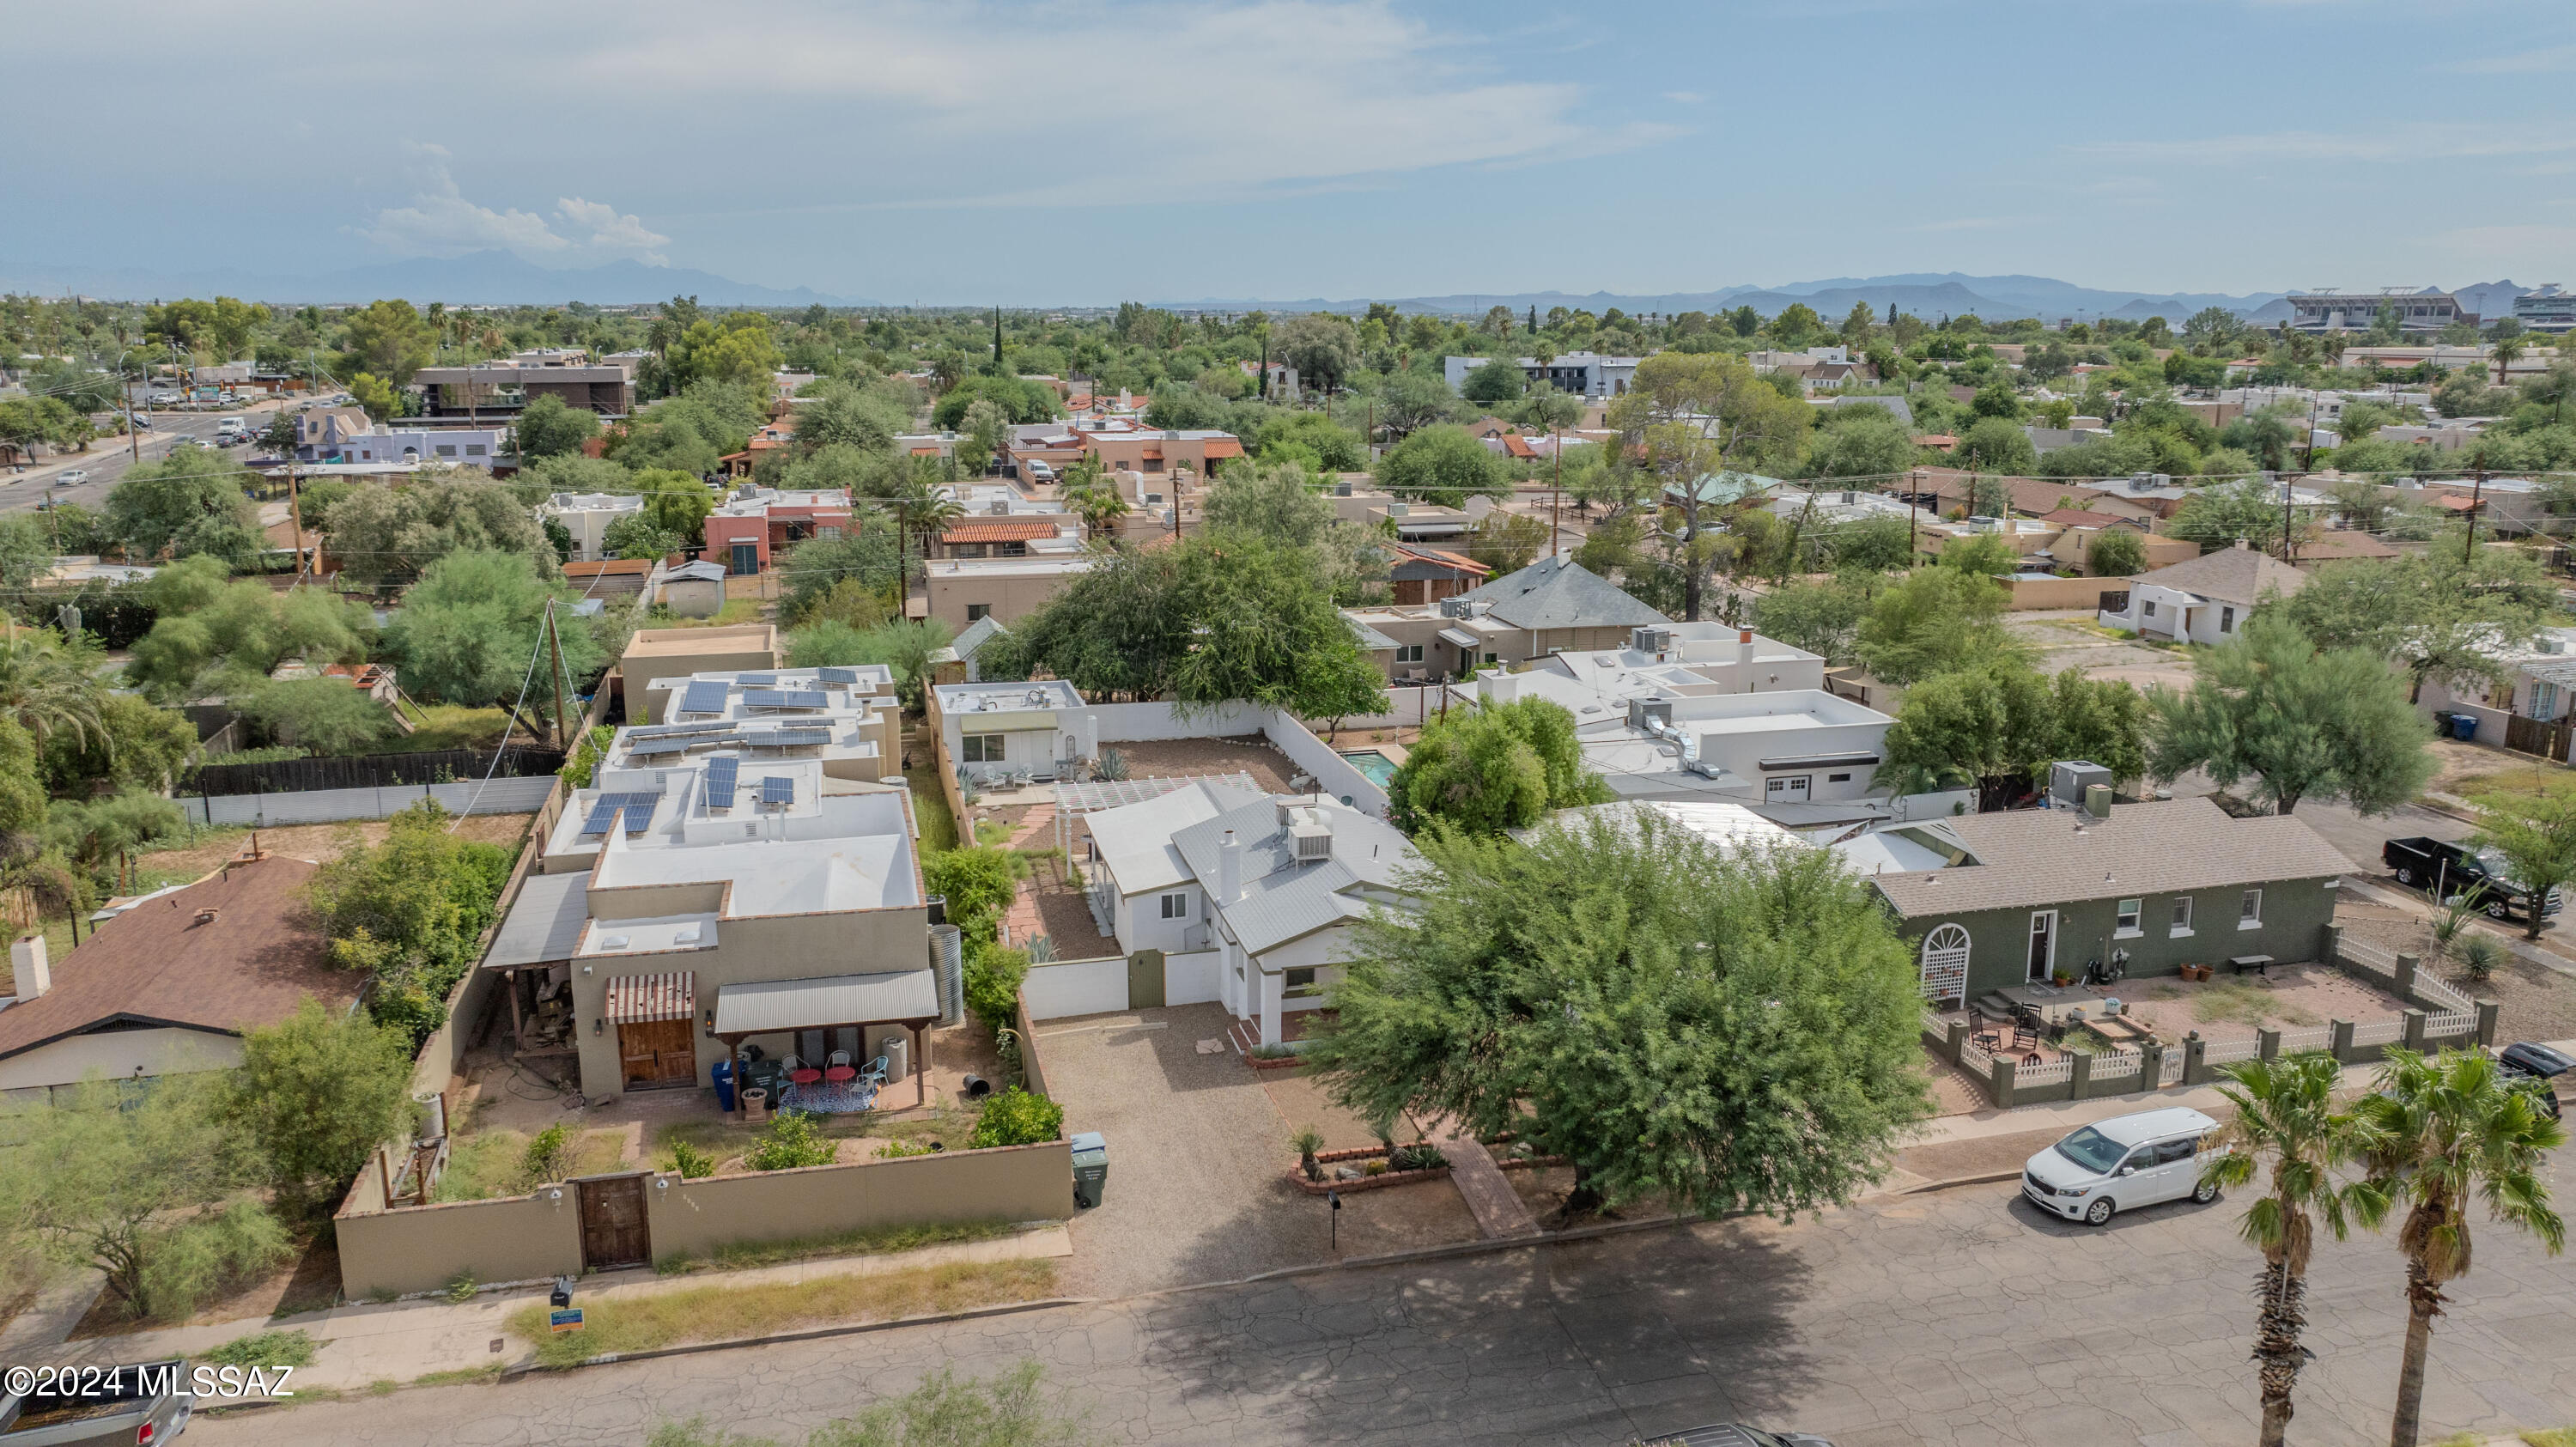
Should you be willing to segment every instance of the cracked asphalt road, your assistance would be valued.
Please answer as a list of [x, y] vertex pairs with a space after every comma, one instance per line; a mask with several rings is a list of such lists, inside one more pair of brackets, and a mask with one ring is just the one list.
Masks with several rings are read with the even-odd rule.
[[[430, 1388], [197, 1422], [198, 1447], [345, 1442], [396, 1444], [639, 1443], [658, 1420], [701, 1415], [741, 1433], [791, 1438], [938, 1370], [992, 1371], [1034, 1355], [1110, 1442], [1613, 1444], [1729, 1416], [1827, 1434], [1843, 1447], [1922, 1443], [2185, 1447], [2248, 1441], [2255, 1412], [2249, 1352], [2255, 1258], [2232, 1234], [2243, 1199], [2148, 1208], [2095, 1231], [2045, 1219], [2000, 1185], [1875, 1200], [1793, 1226], [1738, 1221], [1430, 1263], [1182, 1292], [790, 1345], [722, 1351], [491, 1385]], [[2491, 1226], [2434, 1339], [2424, 1438], [2576, 1423], [2576, 1262]], [[2293, 1439], [2305, 1444], [2383, 1442], [2402, 1331], [2401, 1260], [2386, 1236], [2322, 1246], [2312, 1278], [2308, 1341], [2318, 1358], [2303, 1375]]]

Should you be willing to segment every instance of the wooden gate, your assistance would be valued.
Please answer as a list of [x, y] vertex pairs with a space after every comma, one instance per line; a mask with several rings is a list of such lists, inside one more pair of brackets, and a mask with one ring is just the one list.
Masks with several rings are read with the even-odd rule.
[[2576, 738], [2576, 728], [2565, 722], [2547, 722], [2515, 714], [2507, 716], [2505, 745], [2508, 749], [2559, 762], [2569, 762], [2571, 738]]
[[693, 1086], [696, 1081], [693, 1020], [684, 1019], [643, 1022], [622, 1022], [618, 1026], [625, 1084], [630, 1087]]
[[604, 1271], [646, 1264], [651, 1258], [645, 1195], [646, 1173], [586, 1178], [572, 1183], [578, 1193], [584, 1264], [588, 1271]]
[[1165, 1004], [1165, 953], [1157, 949], [1145, 949], [1131, 954], [1127, 961], [1127, 979], [1128, 1009], [1158, 1008]]

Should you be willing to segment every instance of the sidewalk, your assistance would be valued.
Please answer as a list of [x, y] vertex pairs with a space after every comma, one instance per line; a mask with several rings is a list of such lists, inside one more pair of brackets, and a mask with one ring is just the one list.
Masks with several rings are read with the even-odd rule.
[[[531, 1358], [530, 1348], [510, 1337], [502, 1324], [514, 1310], [547, 1298], [548, 1286], [479, 1293], [463, 1304], [432, 1298], [384, 1304], [360, 1303], [291, 1317], [246, 1320], [94, 1338], [60, 1345], [20, 1344], [9, 1360], [104, 1365], [195, 1355], [238, 1338], [266, 1331], [303, 1329], [322, 1344], [314, 1363], [293, 1377], [296, 1388], [360, 1389], [378, 1382], [406, 1383], [426, 1375], [502, 1368]], [[703, 1272], [662, 1278], [643, 1268], [583, 1278], [575, 1287], [576, 1304], [714, 1286], [753, 1287], [835, 1277], [874, 1275], [926, 1266], [1071, 1256], [1073, 1247], [1065, 1227], [1057, 1225], [988, 1240], [934, 1245], [897, 1253], [834, 1258], [735, 1272]]]

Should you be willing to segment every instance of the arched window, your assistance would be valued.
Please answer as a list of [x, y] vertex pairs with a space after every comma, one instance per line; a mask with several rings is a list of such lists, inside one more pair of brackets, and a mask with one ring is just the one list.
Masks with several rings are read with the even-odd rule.
[[1923, 939], [1921, 963], [1921, 990], [1925, 998], [1936, 1002], [1953, 1001], [1964, 1004], [1971, 939], [1963, 926], [1946, 922], [1933, 930]]

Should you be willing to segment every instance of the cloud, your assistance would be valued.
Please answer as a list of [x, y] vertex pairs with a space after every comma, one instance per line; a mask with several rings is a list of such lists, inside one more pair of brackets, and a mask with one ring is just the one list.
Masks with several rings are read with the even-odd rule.
[[2576, 70], [2576, 44], [2538, 49], [2507, 55], [2460, 61], [2441, 67], [2446, 71], [2471, 74], [2507, 74], [2556, 73]]
[[437, 144], [411, 143], [406, 150], [414, 191], [408, 205], [379, 210], [370, 226], [358, 228], [358, 235], [398, 255], [450, 257], [483, 250], [507, 250], [528, 259], [589, 260], [629, 256], [656, 266], [668, 263], [660, 249], [669, 239], [647, 229], [636, 215], [618, 213], [613, 206], [576, 197], [558, 198], [556, 214], [571, 234], [560, 232], [544, 215], [516, 209], [496, 210], [466, 200], [452, 175], [450, 151]]
[[2559, 154], [2576, 150], [2576, 134], [2546, 123], [2476, 122], [2437, 123], [2425, 122], [2348, 132], [2288, 131], [2163, 140], [2101, 141], [2068, 147], [2075, 153], [2133, 161], [2165, 161], [2213, 164], [2352, 161], [2374, 163], [2404, 163]]
[[559, 199], [557, 213], [573, 229], [590, 233], [585, 244], [595, 251], [627, 255], [655, 266], [668, 265], [667, 257], [659, 249], [669, 243], [669, 238], [647, 229], [636, 215], [618, 213], [613, 206], [576, 197]]
[[1680, 133], [1680, 128], [1627, 119], [1567, 81], [1504, 78], [1483, 67], [1505, 61], [1482, 36], [1444, 33], [1380, 0], [1258, 0], [1218, 7], [1171, 0], [1042, 0], [1026, 5], [897, 1], [861, 7], [789, 4], [762, 24], [705, 27], [670, 0], [644, 0], [620, 39], [571, 63], [570, 79], [608, 93], [662, 93], [700, 86], [708, 74], [759, 75], [762, 96], [796, 115], [806, 137], [866, 136], [866, 144], [812, 150], [802, 177], [830, 210], [1011, 205], [1116, 206], [1196, 204], [1343, 189], [1444, 167], [1513, 166], [1626, 149]]

